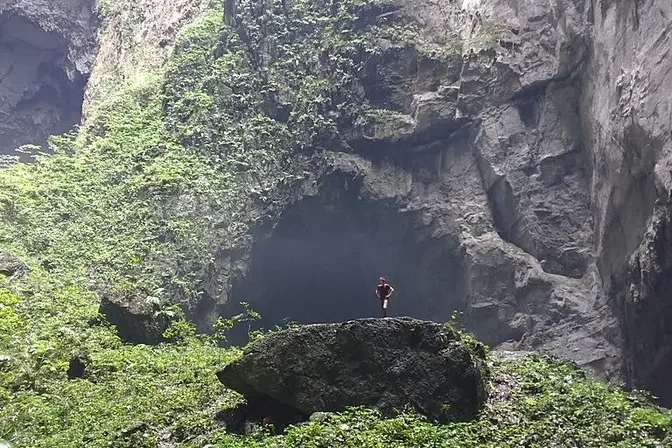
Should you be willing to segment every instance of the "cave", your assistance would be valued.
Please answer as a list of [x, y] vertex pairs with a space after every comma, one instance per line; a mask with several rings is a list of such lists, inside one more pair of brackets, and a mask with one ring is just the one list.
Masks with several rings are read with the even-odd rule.
[[378, 277], [384, 276], [395, 289], [388, 313], [392, 316], [402, 315], [438, 321], [448, 320], [454, 310], [464, 310], [465, 303], [462, 267], [455, 244], [445, 239], [432, 238], [430, 227], [415, 213], [401, 210], [393, 203], [367, 201], [358, 196], [358, 188], [341, 187], [325, 188], [322, 194], [304, 198], [287, 209], [269, 236], [256, 244], [252, 252], [249, 270], [244, 279], [235, 284], [230, 297], [230, 305], [245, 301], [262, 316], [261, 326], [266, 329], [288, 321], [301, 323], [334, 322], [381, 315], [374, 291]]
[[21, 17], [14, 15], [1, 15], [0, 23], [0, 154], [12, 154], [17, 147], [27, 144], [45, 146], [49, 135], [64, 133], [80, 122], [84, 92], [87, 79], [68, 65], [68, 42], [56, 34], [46, 31]]

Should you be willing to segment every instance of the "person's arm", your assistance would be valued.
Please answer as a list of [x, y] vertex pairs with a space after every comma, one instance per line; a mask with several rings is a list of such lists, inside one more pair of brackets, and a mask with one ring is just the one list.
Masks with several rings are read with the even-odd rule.
[[379, 289], [377, 286], [374, 291], [376, 295], [379, 299], [381, 298]]
[[389, 292], [386, 297], [388, 300], [391, 297], [395, 290], [394, 289], [390, 284], [389, 288]]

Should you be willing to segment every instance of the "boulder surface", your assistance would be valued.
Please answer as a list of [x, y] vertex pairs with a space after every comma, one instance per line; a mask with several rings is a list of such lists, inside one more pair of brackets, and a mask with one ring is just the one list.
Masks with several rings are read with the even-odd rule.
[[20, 260], [7, 251], [0, 251], [0, 274], [4, 275], [8, 277], [19, 277], [27, 273], [28, 269], [26, 265]]
[[240, 358], [224, 367], [217, 375], [222, 383], [253, 401], [268, 397], [308, 415], [320, 411], [340, 411], [347, 407], [360, 405], [378, 407], [384, 412], [399, 410], [409, 405], [435, 421], [467, 420], [474, 417], [486, 400], [486, 386], [485, 353], [466, 344], [455, 330], [437, 323], [405, 318], [384, 319], [361, 319], [341, 323], [308, 325], [274, 333], [251, 345]]
[[101, 296], [99, 312], [104, 315], [108, 322], [116, 326], [119, 335], [122, 340], [132, 343], [155, 345], [164, 342], [163, 334], [170, 324], [170, 315], [161, 311], [159, 300], [137, 292], [124, 293], [108, 292]]

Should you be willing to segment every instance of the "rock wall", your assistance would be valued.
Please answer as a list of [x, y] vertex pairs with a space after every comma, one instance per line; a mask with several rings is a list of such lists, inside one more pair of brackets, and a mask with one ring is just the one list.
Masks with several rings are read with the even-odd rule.
[[587, 15], [594, 29], [584, 86], [584, 99], [581, 110], [585, 129], [585, 139], [591, 150], [593, 170], [592, 183], [592, 203], [598, 264], [605, 288], [615, 299], [624, 321], [626, 348], [627, 380], [633, 385], [651, 390], [669, 406], [672, 401], [672, 390], [665, 378], [671, 366], [669, 354], [672, 340], [672, 310], [669, 289], [671, 259], [670, 252], [670, 205], [672, 137], [672, 101], [669, 94], [672, 84], [670, 52], [672, 23], [672, 4], [662, 1], [648, 0], [632, 2], [597, 2]]
[[[368, 101], [379, 110], [344, 133], [348, 139], [342, 147], [324, 153], [314, 189], [302, 193], [284, 212], [275, 228], [258, 239], [246, 278], [234, 287], [230, 302], [245, 300], [264, 315], [298, 317], [302, 320], [335, 320], [376, 313], [371, 281], [385, 273], [397, 289], [392, 312], [440, 321], [462, 311], [467, 327], [492, 346], [547, 349], [611, 377], [620, 375], [622, 341], [617, 314], [600, 282], [593, 243], [591, 183], [591, 147], [584, 141], [581, 102], [590, 40], [582, 2], [556, 1], [541, 5], [534, 1], [469, 1], [440, 4], [410, 0], [389, 7], [419, 27], [420, 38], [412, 45], [381, 44], [382, 52], [369, 60], [359, 78]], [[304, 288], [289, 284], [293, 267], [301, 273]], [[340, 285], [354, 283], [359, 285], [356, 292]]]
[[95, 50], [96, 19], [92, 13], [92, 0], [3, 0], [0, 4], [0, 154], [9, 154], [18, 146], [26, 144], [43, 145], [49, 135], [67, 131], [80, 120], [84, 86], [89, 75]]
[[[333, 167], [320, 178], [319, 186], [287, 211], [274, 231], [264, 236], [253, 250], [248, 280], [233, 290], [233, 302], [242, 297], [271, 315], [291, 314], [325, 320], [375, 312], [364, 292], [352, 299], [338, 299], [353, 293], [335, 286], [341, 278], [354, 279], [361, 285], [385, 272], [400, 293], [392, 304], [394, 311], [437, 320], [448, 319], [455, 309], [464, 312], [466, 325], [490, 345], [546, 348], [610, 375], [624, 374], [630, 385], [648, 388], [669, 404], [672, 393], [663, 378], [669, 368], [671, 306], [666, 294], [672, 262], [667, 247], [670, 240], [670, 134], [671, 130], [669, 36], [672, 6], [659, 0], [632, 2], [556, 0], [542, 4], [535, 1], [467, 0], [440, 4], [411, 0], [398, 3], [399, 12], [418, 24], [423, 37], [416, 46], [388, 46], [368, 63], [361, 80], [369, 102], [385, 111], [350, 132], [346, 147], [327, 156], [323, 165]], [[303, 290], [283, 287], [288, 270], [278, 268], [291, 258], [315, 281]], [[293, 247], [289, 259], [277, 247]], [[325, 246], [325, 234], [334, 239]], [[347, 312], [338, 311], [339, 300]], [[292, 225], [302, 230], [291, 234]]]

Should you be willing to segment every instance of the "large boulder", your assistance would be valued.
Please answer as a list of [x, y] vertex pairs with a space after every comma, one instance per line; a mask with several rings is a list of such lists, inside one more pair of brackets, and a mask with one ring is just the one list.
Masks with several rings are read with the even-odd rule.
[[28, 269], [26, 265], [20, 260], [14, 256], [10, 252], [4, 251], [0, 251], [0, 274], [9, 277], [18, 277], [23, 275], [27, 273]]
[[483, 405], [486, 398], [485, 352], [465, 343], [457, 331], [436, 323], [406, 318], [362, 319], [342, 323], [309, 325], [274, 333], [251, 345], [240, 358], [224, 367], [217, 375], [224, 385], [241, 393], [250, 401], [270, 398], [308, 415], [320, 411], [339, 411], [350, 406], [375, 406], [386, 412], [404, 408], [409, 405], [433, 420], [440, 421], [468, 420], [474, 417]]
[[148, 344], [153, 345], [164, 341], [163, 334], [169, 326], [172, 319], [171, 313], [161, 310], [159, 299], [137, 292], [128, 292], [122, 293], [114, 291], [102, 294], [99, 312], [104, 315], [108, 322], [116, 326], [119, 335], [125, 342]]

